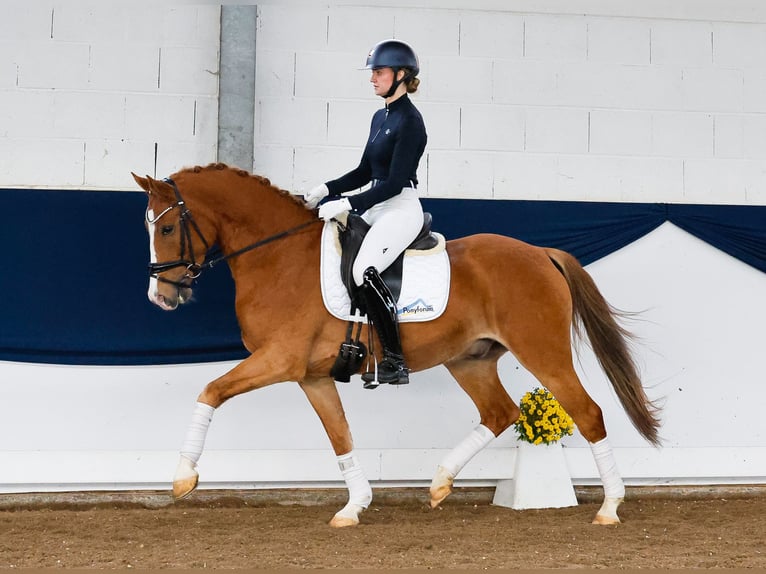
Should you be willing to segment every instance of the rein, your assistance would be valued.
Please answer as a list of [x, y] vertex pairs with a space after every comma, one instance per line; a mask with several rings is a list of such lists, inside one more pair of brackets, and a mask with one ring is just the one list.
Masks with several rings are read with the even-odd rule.
[[[164, 215], [176, 208], [181, 208], [180, 222], [182, 230], [181, 235], [180, 255], [178, 260], [159, 263], [149, 263], [150, 276], [160, 281], [182, 287], [188, 287], [183, 281], [187, 279], [196, 280], [205, 269], [210, 269], [218, 264], [275, 241], [282, 239], [316, 223], [322, 222], [318, 219], [309, 221], [267, 237], [237, 250], [231, 253], [219, 256], [201, 263], [196, 262], [191, 239], [192, 229], [205, 245], [206, 253], [210, 250], [210, 246], [186, 205], [175, 182], [170, 178], [165, 178], [163, 181], [171, 185], [176, 197], [176, 203], [163, 210], [159, 215], [151, 220], [147, 217], [147, 222], [153, 224], [160, 220]], [[172, 281], [159, 276], [160, 273], [179, 267], [186, 267], [187, 273], [180, 281]], [[188, 248], [190, 259], [184, 259]]]

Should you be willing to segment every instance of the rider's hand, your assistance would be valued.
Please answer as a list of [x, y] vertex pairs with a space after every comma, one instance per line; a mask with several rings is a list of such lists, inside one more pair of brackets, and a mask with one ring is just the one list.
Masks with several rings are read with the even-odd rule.
[[322, 205], [319, 210], [318, 216], [325, 221], [328, 221], [344, 213], [353, 210], [348, 198], [345, 197], [338, 200], [330, 201]]
[[323, 199], [329, 194], [329, 190], [324, 182], [323, 184], [317, 186], [307, 192], [304, 196], [304, 200], [306, 204], [310, 209], [314, 209], [319, 203]]

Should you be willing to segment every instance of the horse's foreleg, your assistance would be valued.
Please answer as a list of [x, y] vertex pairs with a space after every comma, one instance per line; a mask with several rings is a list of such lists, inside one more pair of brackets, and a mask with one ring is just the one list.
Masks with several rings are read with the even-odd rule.
[[179, 462], [173, 479], [173, 496], [177, 501], [189, 495], [196, 489], [199, 477], [196, 467], [203, 450], [208, 428], [215, 410], [212, 406], [197, 401], [181, 450]]
[[180, 452], [180, 458], [173, 481], [173, 495], [175, 499], [184, 498], [194, 491], [198, 482], [197, 464], [202, 454], [209, 426], [216, 408], [232, 397], [257, 388], [261, 388], [277, 381], [288, 380], [288, 373], [264, 369], [275, 363], [269, 360], [268, 349], [262, 349], [250, 356], [225, 374], [208, 384], [199, 396]]
[[334, 527], [354, 526], [359, 524], [359, 516], [369, 505], [372, 499], [372, 489], [353, 450], [353, 442], [340, 398], [333, 380], [329, 378], [324, 378], [301, 382], [300, 385], [320, 419], [336, 454], [339, 467], [347, 487], [349, 496], [347, 504], [333, 516], [329, 524]]
[[496, 359], [492, 358], [480, 359], [466, 358], [446, 365], [450, 372], [475, 404], [481, 417], [481, 423], [445, 457], [439, 466], [430, 486], [431, 508], [437, 507], [452, 491], [454, 480], [460, 471], [473, 457], [513, 423], [519, 415], [519, 410], [503, 387], [498, 375]]

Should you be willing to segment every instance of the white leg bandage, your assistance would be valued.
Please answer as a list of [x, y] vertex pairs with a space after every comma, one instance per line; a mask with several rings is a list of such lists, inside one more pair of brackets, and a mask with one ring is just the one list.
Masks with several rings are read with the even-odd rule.
[[366, 509], [369, 505], [372, 499], [372, 491], [369, 483], [355, 454], [351, 452], [337, 457], [338, 464], [348, 489], [349, 495], [349, 500], [347, 506], [354, 505]]
[[480, 424], [442, 460], [441, 467], [454, 478], [467, 463], [480, 451], [496, 437], [492, 431], [484, 425]]
[[198, 462], [203, 450], [206, 436], [215, 408], [197, 401], [185, 439], [181, 448], [180, 454], [191, 461], [194, 466]]
[[605, 438], [595, 443], [589, 443], [604, 489], [605, 498], [621, 499], [624, 498], [625, 492], [624, 484], [618, 471], [613, 452], [607, 438]]

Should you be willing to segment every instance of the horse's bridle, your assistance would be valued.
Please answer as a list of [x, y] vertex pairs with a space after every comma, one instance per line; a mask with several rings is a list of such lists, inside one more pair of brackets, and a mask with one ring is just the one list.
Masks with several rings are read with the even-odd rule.
[[[204, 269], [209, 269], [221, 262], [232, 258], [264, 245], [285, 237], [322, 220], [314, 219], [289, 229], [265, 238], [226, 255], [221, 255], [197, 264], [192, 239], [192, 231], [200, 238], [205, 248], [205, 258], [210, 250], [210, 246], [186, 205], [176, 184], [170, 177], [162, 180], [172, 186], [176, 198], [176, 202], [163, 210], [159, 215], [150, 219], [148, 209], [145, 216], [148, 224], [155, 224], [165, 215], [177, 208], [181, 210], [179, 220], [181, 227], [181, 234], [179, 256], [177, 260], [165, 262], [150, 262], [148, 267], [150, 276], [158, 281], [168, 283], [180, 288], [189, 288], [188, 281], [194, 281], [199, 277]], [[169, 280], [159, 275], [162, 273], [180, 267], [186, 267], [186, 274], [178, 281]]]

